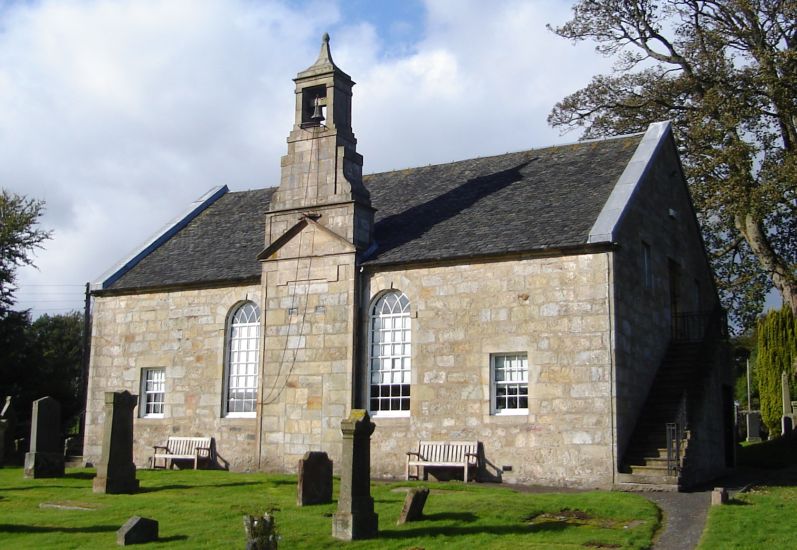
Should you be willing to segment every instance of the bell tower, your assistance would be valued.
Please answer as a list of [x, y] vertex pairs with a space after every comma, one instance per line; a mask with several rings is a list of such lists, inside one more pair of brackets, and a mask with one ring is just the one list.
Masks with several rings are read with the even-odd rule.
[[351, 128], [352, 79], [333, 63], [328, 37], [325, 33], [317, 61], [295, 77], [295, 121], [287, 140], [288, 151], [282, 158], [280, 184], [265, 215], [265, 249], [260, 253], [264, 319], [263, 358], [258, 396], [257, 466], [267, 470], [294, 471], [296, 462], [308, 451], [326, 451], [338, 465], [341, 457], [340, 422], [349, 415], [354, 399], [360, 282], [356, 258], [371, 245], [374, 214], [369, 194], [362, 182], [362, 156], [356, 152], [356, 140]]
[[[324, 34], [318, 58], [309, 68], [298, 73], [295, 79], [295, 120], [293, 128], [288, 137], [288, 153], [282, 157], [280, 186], [271, 201], [270, 212], [293, 210], [305, 211], [312, 210], [314, 215], [320, 214], [318, 221], [354, 244], [359, 249], [365, 248], [370, 244], [373, 220], [369, 193], [362, 183], [362, 156], [356, 152], [356, 139], [351, 127], [352, 88], [355, 84], [348, 75], [335, 65], [331, 55], [328, 34]], [[346, 228], [347, 221], [324, 215], [322, 211], [331, 206], [339, 206], [344, 203], [350, 203], [353, 217], [347, 222], [353, 225]]]

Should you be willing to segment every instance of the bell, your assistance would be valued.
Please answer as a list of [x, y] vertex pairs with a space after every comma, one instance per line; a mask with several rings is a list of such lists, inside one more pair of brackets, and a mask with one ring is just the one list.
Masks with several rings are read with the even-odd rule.
[[313, 112], [311, 116], [311, 120], [320, 124], [325, 118], [323, 114], [321, 103], [321, 99], [317, 97], [314, 101], [314, 108]]

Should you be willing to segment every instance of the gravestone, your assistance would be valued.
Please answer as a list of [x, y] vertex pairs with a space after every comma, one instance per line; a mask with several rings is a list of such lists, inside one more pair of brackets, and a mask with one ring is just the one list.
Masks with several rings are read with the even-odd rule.
[[246, 550], [277, 550], [278, 535], [276, 529], [275, 520], [273, 515], [269, 513], [265, 513], [261, 518], [245, 514], [243, 521], [247, 539]]
[[713, 489], [711, 497], [711, 505], [713, 506], [727, 504], [729, 495], [726, 488], [722, 487], [717, 487]]
[[307, 452], [298, 462], [297, 502], [297, 506], [301, 506], [317, 504], [323, 504], [332, 502], [333, 470], [333, 463], [328, 457], [327, 452]]
[[19, 456], [16, 452], [15, 440], [17, 425], [17, 417], [13, 405], [13, 398], [10, 396], [6, 396], [3, 407], [0, 411], [0, 419], [4, 420], [6, 425], [4, 440], [0, 442], [0, 446], [5, 450], [0, 452], [0, 464], [6, 463], [16, 463]]
[[354, 409], [348, 418], [341, 421], [343, 444], [341, 466], [341, 477], [337, 511], [333, 516], [332, 537], [343, 540], [351, 540], [377, 537], [378, 523], [378, 515], [374, 513], [374, 501], [370, 494], [370, 437], [376, 426], [371, 422], [367, 411], [360, 409]]
[[5, 445], [5, 435], [7, 430], [8, 422], [7, 420], [0, 418], [0, 467], [4, 467]]
[[30, 451], [25, 454], [24, 467], [24, 478], [34, 478], [59, 477], [64, 476], [64, 460], [62, 448], [61, 421], [60, 404], [53, 398], [48, 396], [37, 400], [33, 402], [30, 437]]
[[423, 509], [429, 494], [429, 488], [413, 488], [407, 493], [401, 513], [397, 522], [397, 526], [408, 522], [420, 520], [423, 516]]
[[761, 442], [760, 431], [760, 427], [761, 419], [759, 411], [746, 411], [747, 427], [747, 442]]
[[105, 392], [105, 416], [101, 458], [97, 466], [97, 474], [93, 481], [93, 492], [98, 493], [118, 494], [135, 492], [140, 485], [136, 477], [136, 468], [133, 462], [133, 410], [137, 403], [137, 396], [125, 391]]
[[132, 516], [125, 523], [116, 533], [117, 537], [117, 544], [122, 546], [127, 545], [138, 544], [156, 541], [158, 540], [159, 523], [153, 519], [136, 516]]

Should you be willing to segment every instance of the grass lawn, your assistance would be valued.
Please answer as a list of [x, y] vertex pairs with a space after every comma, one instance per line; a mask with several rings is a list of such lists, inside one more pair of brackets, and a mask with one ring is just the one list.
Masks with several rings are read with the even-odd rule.
[[[274, 507], [281, 548], [339, 548], [343, 543], [331, 538], [331, 515], [335, 510], [335, 504], [296, 508], [296, 476], [232, 473], [221, 471], [138, 471], [141, 491], [133, 495], [94, 495], [91, 488], [93, 469], [68, 469], [65, 478], [25, 480], [19, 468], [0, 469], [0, 548], [115, 548], [115, 531], [133, 514], [159, 520], [160, 540], [146, 548], [244, 548], [243, 514], [257, 514]], [[474, 484], [401, 482], [372, 484], [372, 493], [379, 518], [379, 539], [346, 543], [352, 549], [464, 548], [493, 549], [548, 548], [648, 548], [661, 520], [657, 508], [640, 495], [605, 492], [532, 494], [516, 492], [509, 488]], [[421, 521], [395, 526], [405, 495], [401, 488], [424, 484], [432, 489]]]
[[766, 548], [771, 550], [795, 548], [797, 544], [797, 455], [797, 441], [780, 438], [770, 441], [743, 446], [738, 452], [738, 466], [743, 469], [757, 468], [756, 476], [764, 481], [760, 485], [752, 487], [749, 492], [738, 494], [727, 506], [715, 506], [710, 509], [705, 530], [699, 546], [700, 550]]

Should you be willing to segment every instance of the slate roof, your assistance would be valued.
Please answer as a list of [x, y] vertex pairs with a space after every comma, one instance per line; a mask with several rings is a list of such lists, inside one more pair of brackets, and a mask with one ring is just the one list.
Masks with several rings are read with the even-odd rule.
[[371, 265], [448, 259], [582, 245], [588, 242], [589, 231], [643, 136], [639, 134], [619, 138], [566, 145], [365, 176], [363, 181], [371, 194], [372, 205], [377, 208], [375, 233], [378, 249], [365, 260]]
[[170, 239], [148, 255], [111, 285], [109, 289], [127, 289], [241, 280], [259, 278], [262, 268], [256, 256], [263, 249], [265, 213], [275, 188], [237, 192], [230, 192], [223, 195]]
[[[366, 264], [379, 265], [486, 256], [587, 245], [590, 231], [613, 188], [643, 137], [639, 135], [566, 145], [370, 175], [363, 177], [376, 212], [375, 238], [378, 245], [364, 259]], [[226, 193], [171, 238], [143, 259], [107, 288], [115, 290], [258, 279], [262, 268], [256, 258], [264, 245], [264, 214], [275, 188]]]

